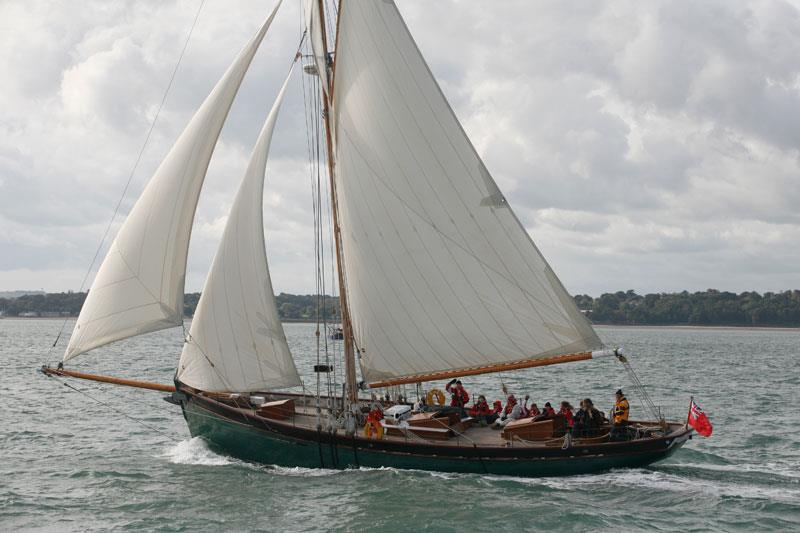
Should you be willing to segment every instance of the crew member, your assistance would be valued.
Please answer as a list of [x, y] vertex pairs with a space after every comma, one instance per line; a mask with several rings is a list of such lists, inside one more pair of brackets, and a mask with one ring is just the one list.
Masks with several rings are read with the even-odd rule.
[[469, 400], [469, 394], [464, 388], [461, 381], [453, 378], [445, 387], [445, 390], [451, 394], [451, 401], [450, 406], [462, 409], [465, 407]]
[[574, 437], [582, 437], [587, 435], [587, 430], [589, 423], [589, 419], [590, 415], [585, 400], [580, 400], [580, 409], [575, 413], [573, 421], [573, 429], [572, 433]]
[[366, 419], [365, 434], [367, 437], [371, 437], [374, 431], [378, 434], [378, 438], [381, 438], [382, 434], [382, 429], [380, 429], [381, 423], [380, 421], [384, 418], [383, 410], [379, 402], [373, 402]]
[[540, 414], [534, 417], [533, 421], [540, 421], [550, 419], [555, 417], [556, 413], [552, 406], [550, 402], [546, 402]]
[[492, 411], [484, 395], [480, 395], [477, 400], [470, 409], [469, 412], [470, 417], [477, 419], [482, 424], [490, 424], [494, 422], [499, 415], [492, 412]]
[[627, 440], [627, 430], [630, 408], [628, 400], [626, 399], [622, 390], [618, 389], [615, 394], [616, 399], [612, 415], [613, 424], [610, 436], [611, 440]]
[[566, 420], [566, 424], [568, 428], [573, 428], [573, 409], [568, 401], [562, 401], [560, 405], [560, 409], [559, 414], [564, 416]]
[[507, 402], [500, 418], [497, 419], [492, 427], [498, 429], [506, 426], [509, 422], [523, 418], [523, 411], [522, 407], [518, 402], [516, 398], [512, 393], [507, 398]]

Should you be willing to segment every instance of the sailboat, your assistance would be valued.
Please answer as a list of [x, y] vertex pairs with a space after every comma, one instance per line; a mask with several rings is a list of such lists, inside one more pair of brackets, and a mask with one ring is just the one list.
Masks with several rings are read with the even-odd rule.
[[[264, 231], [262, 201], [270, 141], [293, 68], [289, 73], [262, 128], [232, 207], [177, 365], [173, 384], [161, 384], [74, 371], [63, 366], [76, 357], [106, 344], [163, 329], [183, 326], [184, 281], [193, 219], [209, 161], [236, 93], [280, 6], [280, 2], [227, 70], [162, 162], [127, 217], [97, 273], [58, 368], [42, 367], [47, 375], [88, 379], [169, 392], [168, 401], [180, 407], [192, 435], [202, 437], [219, 451], [258, 463], [316, 468], [387, 467], [519, 476], [564, 475], [646, 465], [670, 456], [693, 435], [687, 423], [666, 421], [658, 411], [648, 420], [630, 421], [625, 439], [612, 441], [608, 423], [591, 436], [572, 434], [560, 418], [515, 420], [499, 432], [476, 423], [476, 419], [444, 406], [436, 381], [602, 358], [617, 359], [630, 368], [621, 350], [605, 346], [531, 239], [465, 133], [423, 57], [393, 0], [340, 0], [334, 10], [321, 0], [305, 1], [305, 51], [292, 59], [317, 94], [315, 119], [324, 125], [317, 149], [327, 174], [317, 191], [330, 194], [316, 205], [318, 216], [330, 210], [331, 256], [340, 301], [342, 388], [330, 376], [338, 370], [325, 351], [316, 363], [317, 391], [309, 391], [302, 382], [279, 317], [269, 271]], [[406, 387], [416, 390], [416, 402], [409, 401]]]

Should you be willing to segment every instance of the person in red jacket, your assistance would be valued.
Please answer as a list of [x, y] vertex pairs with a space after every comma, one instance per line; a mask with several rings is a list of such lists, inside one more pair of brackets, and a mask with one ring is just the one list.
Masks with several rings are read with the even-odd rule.
[[485, 416], [491, 413], [491, 409], [488, 404], [488, 403], [483, 395], [479, 395], [477, 400], [469, 410], [470, 416], [476, 418]]
[[523, 418], [523, 408], [516, 398], [513, 394], [509, 394], [507, 398], [507, 402], [501, 416], [496, 420], [492, 426], [495, 430], [503, 427], [512, 421]]
[[469, 412], [470, 417], [477, 419], [482, 424], [490, 424], [495, 421], [499, 414], [493, 412], [493, 411], [488, 404], [484, 395], [480, 395], [477, 400], [470, 409]]
[[499, 416], [502, 412], [502, 401], [498, 400], [494, 400], [493, 405], [492, 414], [496, 414]]
[[528, 416], [532, 418], [536, 418], [535, 417], [540, 415], [541, 411], [540, 410], [535, 402], [532, 402], [530, 407], [528, 410]]
[[534, 421], [540, 421], [549, 419], [555, 417], [556, 413], [549, 402], [546, 402], [540, 414], [534, 417]]
[[451, 395], [451, 407], [455, 407], [463, 409], [467, 404], [469, 400], [469, 394], [464, 388], [460, 380], [453, 379], [447, 384], [445, 388]]
[[572, 428], [574, 423], [573, 418], [573, 409], [571, 405], [570, 405], [568, 401], [562, 401], [560, 407], [559, 414], [564, 415], [566, 419], [566, 424], [568, 428]]

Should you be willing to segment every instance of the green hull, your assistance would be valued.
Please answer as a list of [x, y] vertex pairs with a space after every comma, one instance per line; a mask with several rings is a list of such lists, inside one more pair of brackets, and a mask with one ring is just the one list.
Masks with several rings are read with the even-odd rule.
[[577, 447], [566, 450], [556, 449], [536, 450], [531, 448], [457, 449], [449, 448], [445, 453], [443, 447], [394, 444], [394, 450], [379, 449], [385, 441], [370, 441], [358, 438], [343, 438], [306, 430], [296, 430], [271, 424], [266, 427], [258, 427], [260, 421], [243, 416], [238, 420], [218, 407], [199, 401], [195, 397], [181, 403], [191, 434], [206, 439], [216, 451], [242, 459], [259, 463], [288, 467], [331, 468], [385, 467], [450, 472], [523, 476], [527, 477], [572, 475], [589, 473], [624, 467], [641, 467], [666, 458], [680, 448], [690, 436], [690, 432], [680, 432], [658, 443], [658, 439], [611, 444]]

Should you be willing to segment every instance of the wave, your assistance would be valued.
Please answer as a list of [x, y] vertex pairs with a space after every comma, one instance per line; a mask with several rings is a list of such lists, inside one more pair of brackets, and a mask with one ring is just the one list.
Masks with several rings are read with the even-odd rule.
[[594, 474], [563, 478], [538, 478], [492, 477], [493, 481], [504, 481], [513, 480], [519, 483], [542, 486], [557, 490], [591, 489], [595, 490], [615, 487], [620, 488], [631, 488], [689, 494], [698, 494], [715, 497], [731, 497], [747, 499], [763, 499], [793, 503], [800, 500], [800, 490], [796, 489], [712, 480], [695, 479], [659, 471], [640, 469], [617, 470], [601, 474]]
[[800, 473], [795, 465], [785, 464], [777, 462], [767, 462], [758, 464], [747, 463], [737, 464], [709, 464], [687, 463], [673, 463], [663, 466], [667, 467], [686, 468], [721, 472], [742, 473], [751, 473], [764, 474], [789, 478], [795, 480], [800, 480]]
[[325, 477], [340, 474], [344, 471], [331, 469], [319, 468], [291, 467], [286, 467], [275, 465], [270, 465], [263, 468], [267, 472], [281, 476], [294, 477]]
[[181, 441], [168, 448], [163, 455], [168, 458], [171, 463], [176, 464], [209, 466], [224, 466], [233, 464], [237, 461], [231, 458], [217, 454], [211, 450], [203, 439], [199, 437], [193, 437], [189, 439]]

